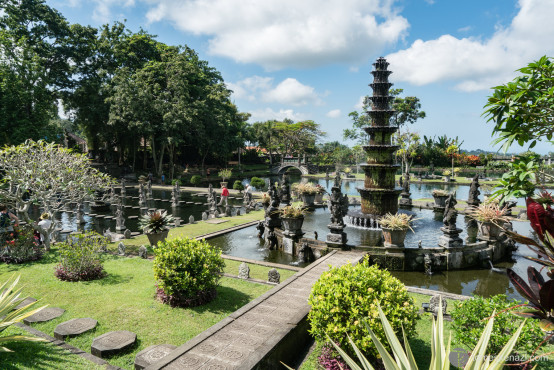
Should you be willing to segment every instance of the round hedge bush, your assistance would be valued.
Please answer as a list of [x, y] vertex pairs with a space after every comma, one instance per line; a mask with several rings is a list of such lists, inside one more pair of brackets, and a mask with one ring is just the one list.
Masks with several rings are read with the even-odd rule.
[[[509, 300], [506, 295], [500, 294], [489, 298], [484, 298], [476, 295], [474, 298], [454, 303], [454, 308], [451, 312], [453, 323], [454, 335], [457, 341], [463, 344], [469, 348], [474, 348], [479, 340], [485, 326], [487, 319], [492, 316], [495, 310], [494, 323], [491, 335], [487, 349], [487, 353], [492, 354], [498, 354], [509, 340], [511, 336], [520, 326], [523, 319], [512, 314], [508, 308], [516, 306], [521, 303], [516, 300]], [[524, 354], [528, 357], [541, 342], [543, 340], [544, 334], [540, 328], [538, 320], [527, 320], [514, 349], [515, 353]]]
[[256, 177], [252, 177], [250, 183], [250, 185], [260, 191], [264, 188], [266, 184], [264, 180], [260, 178]]
[[388, 344], [378, 313], [377, 305], [379, 304], [396, 333], [401, 337], [402, 325], [409, 338], [414, 332], [418, 314], [412, 298], [408, 294], [404, 285], [386, 270], [381, 270], [376, 266], [370, 266], [367, 259], [354, 266], [350, 264], [324, 272], [314, 285], [308, 301], [312, 307], [308, 317], [311, 325], [310, 333], [315, 337], [318, 342], [327, 342], [327, 335], [351, 355], [356, 356], [347, 339], [347, 333], [366, 356], [377, 358], [378, 353], [372, 341], [369, 333], [362, 321], [363, 318], [375, 334], [387, 348]]
[[202, 177], [199, 175], [193, 175], [190, 180], [190, 183], [195, 186], [200, 184], [202, 181]]
[[200, 241], [186, 238], [176, 238], [159, 243], [155, 251], [153, 266], [154, 275], [157, 282], [157, 297], [164, 303], [168, 303], [172, 306], [187, 307], [197, 306], [208, 302], [214, 299], [216, 295], [216, 289], [225, 265], [219, 248], [210, 245], [204, 240]]
[[239, 192], [244, 190], [244, 186], [241, 181], [242, 180], [236, 180], [233, 185], [233, 189], [236, 190], [240, 191]]

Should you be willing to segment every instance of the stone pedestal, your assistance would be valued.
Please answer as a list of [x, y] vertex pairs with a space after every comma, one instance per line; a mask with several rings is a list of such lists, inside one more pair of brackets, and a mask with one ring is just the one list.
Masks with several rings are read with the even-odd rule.
[[441, 226], [440, 230], [444, 233], [439, 239], [438, 246], [445, 248], [452, 248], [461, 247], [463, 244], [463, 240], [458, 236], [463, 230], [458, 228], [454, 229], [449, 229]]
[[331, 232], [327, 235], [326, 239], [326, 243], [329, 248], [338, 249], [346, 249], [347, 237], [346, 233], [343, 232], [344, 228], [344, 225], [329, 224], [328, 227]]
[[403, 192], [399, 195], [401, 195], [401, 199], [399, 199], [399, 206], [407, 207], [411, 207], [412, 205], [412, 199], [410, 198], [411, 194], [412, 193], [407, 193]]

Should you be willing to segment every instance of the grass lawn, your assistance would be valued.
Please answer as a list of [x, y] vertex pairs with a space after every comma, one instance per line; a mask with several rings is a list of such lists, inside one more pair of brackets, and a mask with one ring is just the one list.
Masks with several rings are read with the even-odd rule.
[[[54, 277], [54, 268], [57, 263], [57, 255], [54, 249], [40, 261], [19, 265], [0, 265], [0, 281], [4, 281], [14, 273], [21, 275], [20, 285], [24, 285], [24, 294], [40, 300], [40, 304], [63, 308], [67, 311], [59, 318], [46, 323], [34, 324], [33, 327], [51, 336], [57, 325], [72, 318], [89, 317], [99, 320], [95, 331], [67, 340], [69, 344], [89, 352], [93, 338], [110, 331], [119, 330], [129, 330], [137, 334], [138, 343], [130, 352], [107, 359], [111, 364], [129, 369], [133, 368], [135, 354], [150, 345], [166, 343], [180, 345], [219, 321], [272, 287], [230, 278], [221, 278], [217, 299], [206, 305], [190, 309], [172, 308], [154, 300], [155, 285], [151, 260], [107, 255], [104, 267], [108, 274], [104, 279], [88, 282], [63, 282]], [[21, 344], [12, 343], [8, 346], [26, 347], [32, 355], [18, 356], [15, 368], [80, 368], [81, 359], [75, 356], [70, 356], [70, 361], [76, 364], [65, 366], [60, 363], [64, 357], [66, 352], [51, 348], [42, 349], [43, 343]], [[234, 266], [234, 261], [228, 261], [230, 267], [236, 275], [238, 267]], [[281, 270], [283, 278], [293, 271]], [[256, 267], [251, 266], [256, 275], [261, 274]], [[92, 364], [85, 363], [83, 368], [93, 368]], [[44, 366], [37, 366], [38, 361], [43, 362]], [[267, 278], [267, 267], [263, 275]]]
[[[413, 354], [419, 369], [423, 370], [429, 368], [431, 353], [432, 317], [431, 313], [423, 313], [420, 317], [416, 324], [415, 337], [409, 340]], [[317, 362], [317, 357], [320, 356], [322, 345], [318, 343], [312, 352], [306, 358], [298, 370], [320, 370], [321, 368]], [[464, 346], [456, 342], [453, 331], [451, 322], [444, 321], [444, 339], [446, 344], [448, 337], [452, 332], [451, 346], [451, 350], [457, 348], [465, 348]], [[420, 308], [422, 303], [429, 302], [430, 296], [414, 293], [408, 293], [414, 300], [415, 306]], [[554, 368], [554, 357], [551, 355], [548, 360], [541, 361], [537, 361], [537, 369], [550, 369]], [[547, 346], [542, 346], [538, 353], [545, 353], [554, 351], [554, 345], [551, 344]], [[453, 307], [453, 301], [448, 299], [448, 306], [447, 312], [450, 312]]]

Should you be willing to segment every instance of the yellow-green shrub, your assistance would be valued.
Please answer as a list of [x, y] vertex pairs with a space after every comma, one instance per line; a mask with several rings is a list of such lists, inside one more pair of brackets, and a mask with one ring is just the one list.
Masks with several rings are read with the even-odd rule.
[[347, 264], [338, 268], [334, 268], [322, 274], [320, 278], [313, 286], [309, 301], [312, 307], [308, 317], [311, 325], [310, 333], [320, 342], [327, 342], [327, 335], [352, 355], [353, 353], [348, 343], [347, 334], [351, 337], [358, 348], [368, 356], [376, 357], [378, 353], [365, 326], [360, 323], [363, 317], [372, 330], [382, 342], [386, 343], [386, 338], [379, 318], [377, 306], [379, 304], [396, 333], [401, 333], [401, 325], [409, 337], [414, 332], [417, 316], [417, 309], [403, 284], [386, 270], [381, 270], [376, 266], [369, 266], [367, 259], [354, 266]]

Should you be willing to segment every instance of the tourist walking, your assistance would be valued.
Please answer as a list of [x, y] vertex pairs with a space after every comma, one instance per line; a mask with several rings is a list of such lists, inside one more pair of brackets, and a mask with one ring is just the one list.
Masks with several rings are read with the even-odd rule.
[[251, 204], [250, 203], [252, 199], [252, 188], [250, 184], [248, 184], [245, 189], [245, 197], [247, 204]]
[[229, 192], [226, 186], [223, 186], [222, 189], [220, 203], [219, 201], [218, 205], [222, 205], [224, 201], [225, 202], [225, 206], [229, 205], [228, 204], [228, 200]]

